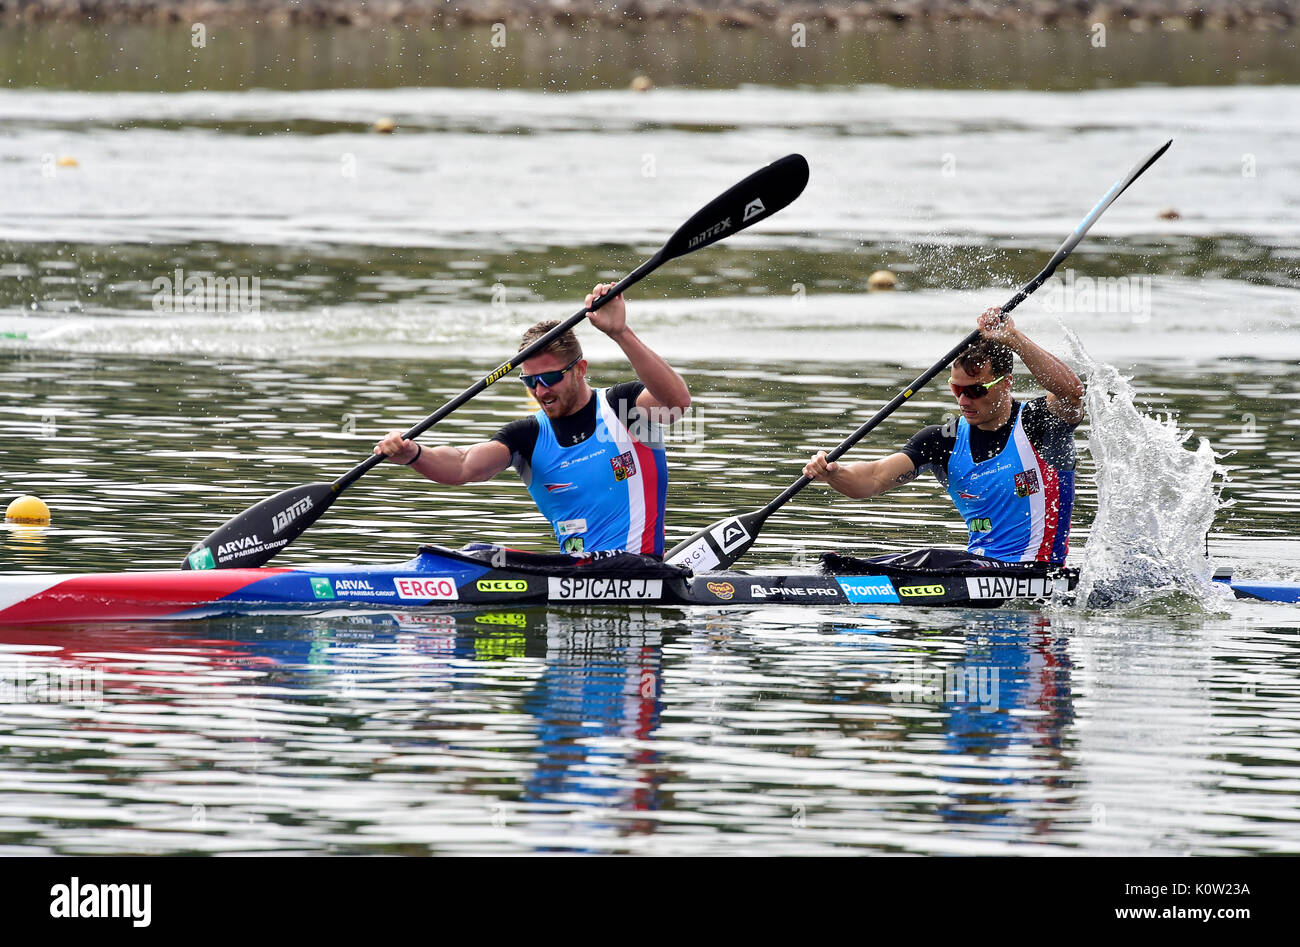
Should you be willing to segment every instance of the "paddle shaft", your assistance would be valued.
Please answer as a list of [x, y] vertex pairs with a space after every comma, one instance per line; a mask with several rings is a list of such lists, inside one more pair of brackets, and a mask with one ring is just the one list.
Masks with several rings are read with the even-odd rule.
[[[976, 328], [941, 359], [911, 382], [907, 388], [900, 392], [871, 418], [825, 455], [828, 462], [833, 462], [847, 452], [898, 408], [926, 386], [931, 380], [953, 362], [959, 355], [980, 338], [981, 332]], [[1014, 296], [999, 310], [1004, 316], [1013, 310], [1048, 278], [1068, 254], [1057, 252], [1044, 270]], [[802, 475], [760, 511], [763, 519], [770, 515], [795, 496], [811, 482], [810, 478]]]
[[[662, 251], [659, 251], [626, 276], [605, 294], [594, 300], [590, 308], [581, 309], [470, 386], [454, 398], [405, 432], [403, 438], [409, 440], [415, 439], [524, 362], [543, 350], [562, 334], [575, 326], [586, 317], [639, 281], [659, 266], [662, 261]], [[333, 485], [336, 492], [341, 492], [375, 466], [389, 459], [384, 455], [373, 454], [336, 480]]]

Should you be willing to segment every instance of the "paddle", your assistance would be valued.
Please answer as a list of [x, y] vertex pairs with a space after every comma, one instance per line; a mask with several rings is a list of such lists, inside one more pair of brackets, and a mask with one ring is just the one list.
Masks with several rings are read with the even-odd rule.
[[[708, 246], [761, 221], [785, 208], [799, 196], [808, 181], [809, 167], [803, 156], [793, 153], [753, 173], [710, 202], [683, 224], [656, 253], [592, 303], [516, 354], [406, 432], [404, 438], [415, 439], [513, 369], [547, 347], [557, 337], [665, 263]], [[192, 549], [181, 569], [213, 569], [260, 566], [271, 559], [315, 522], [348, 486], [386, 458], [373, 454], [333, 482], [321, 482], [288, 489], [256, 504], [218, 528]]]
[[[728, 568], [752, 546], [766, 520], [811, 482], [809, 478], [802, 476], [764, 507], [742, 515], [729, 517], [711, 524], [672, 548], [665, 557], [668, 562], [689, 567], [696, 572]], [[1109, 190], [1073, 231], [1042, 270], [1001, 308], [1002, 313], [1009, 313], [1047, 280], [1109, 206], [1171, 146], [1172, 139], [1147, 156]], [[827, 455], [827, 462], [835, 461], [909, 399], [980, 337], [978, 328], [970, 334]]]

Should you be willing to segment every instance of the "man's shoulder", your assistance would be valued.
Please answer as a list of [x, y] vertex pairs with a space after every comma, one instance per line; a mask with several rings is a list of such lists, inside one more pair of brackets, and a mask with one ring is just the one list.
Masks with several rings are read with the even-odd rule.
[[1025, 401], [1022, 408], [1022, 420], [1027, 429], [1031, 427], [1055, 430], [1072, 431], [1082, 422], [1071, 422], [1061, 418], [1050, 410], [1047, 394]]
[[605, 394], [607, 403], [616, 410], [623, 406], [624, 410], [630, 411], [636, 407], [636, 402], [640, 395], [645, 389], [645, 385], [637, 379], [614, 384], [606, 389]]
[[612, 385], [606, 392], [606, 398], [621, 423], [634, 440], [656, 450], [664, 450], [666, 446], [666, 436], [667, 424], [655, 417], [656, 412], [643, 409], [638, 404], [638, 398], [647, 389], [643, 382], [636, 380]]
[[957, 418], [949, 417], [941, 424], [934, 424], [928, 425], [918, 430], [909, 441], [909, 443], [916, 441], [929, 441], [937, 438], [955, 440], [957, 429]]
[[1073, 470], [1077, 467], [1078, 457], [1074, 432], [1077, 425], [1058, 417], [1048, 408], [1046, 395], [1025, 403], [1022, 413], [1022, 425], [1026, 437], [1047, 463], [1060, 470]]
[[946, 467], [948, 456], [955, 444], [957, 424], [950, 418], [946, 423], [926, 426], [913, 435], [899, 451], [909, 457], [918, 471], [927, 465]]
[[503, 424], [491, 438], [495, 440], [499, 440], [514, 433], [535, 430], [540, 427], [536, 413]]
[[490, 440], [502, 443], [511, 450], [512, 454], [520, 455], [526, 458], [530, 456], [540, 433], [540, 424], [535, 414], [506, 423], [491, 436]]

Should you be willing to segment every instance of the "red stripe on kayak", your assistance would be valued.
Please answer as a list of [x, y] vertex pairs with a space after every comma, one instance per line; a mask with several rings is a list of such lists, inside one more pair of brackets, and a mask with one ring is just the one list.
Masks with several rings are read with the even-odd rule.
[[119, 573], [78, 576], [58, 583], [43, 591], [0, 611], [0, 622], [65, 622], [164, 617], [217, 601], [266, 578], [296, 570], [256, 568], [202, 571]]

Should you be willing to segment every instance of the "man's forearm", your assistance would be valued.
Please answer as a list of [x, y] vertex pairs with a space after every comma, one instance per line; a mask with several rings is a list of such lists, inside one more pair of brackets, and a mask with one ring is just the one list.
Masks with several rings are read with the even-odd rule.
[[[840, 463], [826, 481], [833, 489], [852, 499], [867, 499], [878, 495], [886, 491], [890, 485], [882, 479], [879, 461], [866, 462]], [[914, 474], [909, 474], [906, 479], [913, 479]], [[901, 479], [899, 483], [907, 481]]]
[[1083, 383], [1069, 366], [1019, 331], [1008, 344], [1017, 354], [1039, 384], [1050, 393], [1065, 401], [1075, 404], [1081, 404], [1085, 391]]
[[417, 459], [410, 465], [413, 470], [425, 477], [438, 483], [458, 485], [466, 482], [465, 469], [466, 450], [444, 445], [436, 447], [422, 449]]
[[678, 373], [661, 357], [645, 345], [628, 327], [613, 337], [624, 353], [639, 379], [657, 402], [665, 407], [684, 410], [690, 406], [691, 399], [688, 387]]

